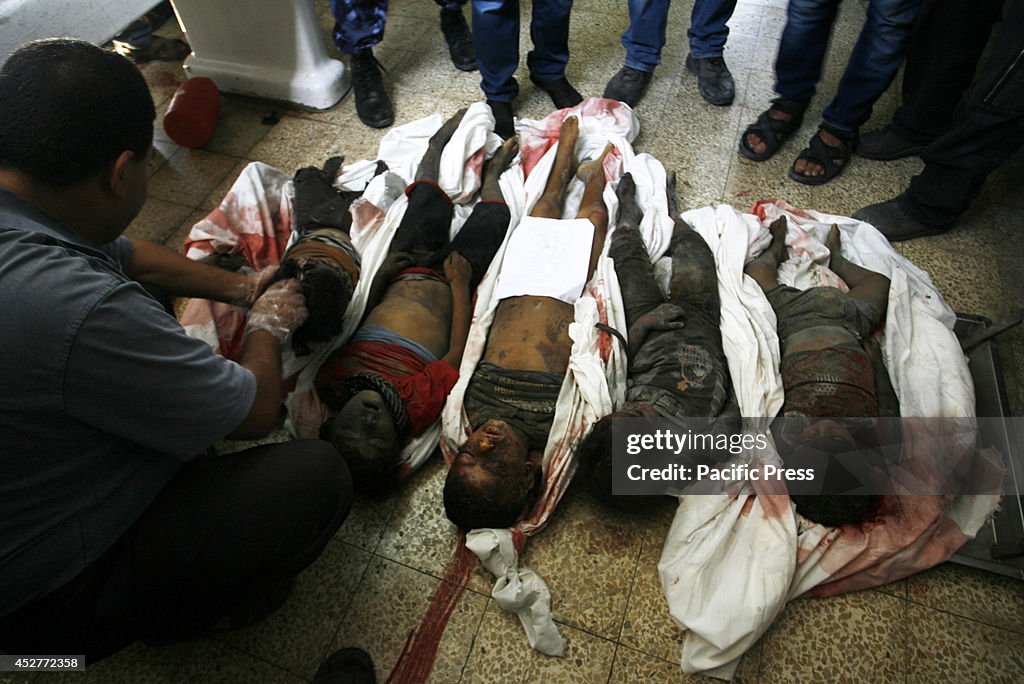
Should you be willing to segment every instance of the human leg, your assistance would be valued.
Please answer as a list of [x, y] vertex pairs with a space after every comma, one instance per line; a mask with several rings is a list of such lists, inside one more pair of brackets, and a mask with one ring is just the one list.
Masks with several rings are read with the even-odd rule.
[[461, 71], [474, 71], [477, 67], [472, 37], [463, 13], [463, 7], [467, 0], [435, 0], [441, 9], [440, 16], [440, 26], [449, 49], [449, 54], [454, 66]]
[[919, 154], [925, 146], [950, 128], [955, 107], [972, 81], [994, 23], [999, 20], [1003, 0], [982, 0], [972, 3], [956, 3], [937, 0], [924, 0], [909, 43], [903, 75], [901, 104], [887, 127], [863, 135], [857, 150], [858, 155], [872, 160], [892, 160]]
[[568, 184], [575, 172], [576, 165], [575, 148], [579, 133], [579, 119], [575, 117], [567, 117], [563, 122], [560, 129], [558, 147], [553, 165], [543, 192], [530, 212], [531, 216], [560, 219], [562, 215], [562, 205], [565, 191]]
[[588, 279], [594, 274], [598, 260], [603, 249], [608, 223], [608, 211], [603, 199], [603, 193], [606, 183], [604, 168], [604, 161], [613, 148], [612, 144], [608, 143], [598, 158], [581, 164], [576, 175], [585, 183], [584, 191], [576, 217], [588, 219], [594, 226], [594, 231], [588, 273]]
[[407, 188], [408, 206], [389, 246], [389, 253], [412, 253], [424, 256], [438, 252], [447, 246], [454, 209], [452, 202], [437, 184], [441, 154], [462, 120], [466, 110], [461, 109], [441, 126], [432, 137], [416, 171], [416, 181]]
[[389, 127], [394, 119], [393, 108], [384, 87], [379, 63], [372, 54], [372, 47], [382, 40], [387, 14], [387, 0], [329, 0], [335, 20], [334, 33], [335, 44], [342, 53], [351, 55], [350, 66], [357, 115], [364, 124], [374, 128]]
[[675, 227], [669, 250], [672, 261], [672, 277], [670, 282], [669, 301], [680, 306], [688, 311], [699, 311], [705, 314], [709, 320], [718, 321], [720, 314], [720, 298], [718, 288], [718, 277], [714, 257], [706, 241], [677, 215], [675, 219]]
[[666, 31], [669, 0], [628, 0], [630, 25], [621, 37], [621, 42], [626, 52], [625, 66], [644, 72], [652, 72], [660, 63], [660, 53], [666, 42]]
[[865, 22], [840, 82], [835, 96], [823, 112], [822, 120], [830, 128], [853, 135], [870, 116], [873, 105], [881, 94], [888, 88], [904, 60], [920, 4], [920, 0], [871, 0], [868, 4]]
[[785, 243], [788, 229], [785, 217], [780, 217], [770, 225], [769, 230], [772, 236], [772, 242], [762, 253], [747, 263], [744, 267], [744, 273], [752, 278], [766, 294], [779, 286], [777, 275], [778, 267], [786, 258], [787, 252]]
[[854, 264], [842, 256], [840, 231], [837, 226], [833, 224], [826, 241], [826, 245], [829, 249], [831, 254], [829, 267], [846, 282], [850, 289], [848, 294], [851, 298], [861, 300], [871, 305], [884, 316], [887, 308], [890, 280], [886, 276]]
[[335, 43], [339, 51], [345, 54], [353, 55], [371, 48], [382, 41], [387, 14], [387, 0], [330, 0], [329, 3], [335, 22], [333, 33]]
[[839, 6], [838, 0], [791, 0], [787, 7], [787, 21], [782, 34], [775, 64], [775, 90], [782, 98], [804, 104], [808, 103], [814, 95], [820, 76], [832, 28]]
[[690, 52], [686, 59], [686, 65], [689, 71], [698, 77], [698, 89], [704, 99], [713, 105], [729, 105], [735, 97], [735, 83], [723, 57], [724, 46], [728, 35], [727, 23], [735, 8], [736, 0], [696, 0], [691, 16], [691, 25], [688, 31]]
[[631, 174], [626, 173], [620, 180], [616, 190], [618, 201], [618, 215], [608, 254], [613, 259], [624, 306], [627, 326], [632, 326], [636, 320], [665, 301], [655, 279], [652, 265], [639, 230], [643, 212], [636, 200], [635, 192], [636, 186]]
[[688, 34], [690, 53], [696, 59], [722, 56], [729, 31], [727, 24], [735, 9], [736, 0], [696, 0], [691, 15], [691, 23]]
[[669, 5], [669, 0], [629, 0], [630, 25], [622, 35], [621, 42], [626, 51], [624, 66], [609, 80], [602, 97], [622, 101], [634, 108], [639, 103], [652, 77], [653, 71], [660, 62], [660, 53], [666, 39], [665, 35]]
[[236, 454], [203, 458], [186, 464], [123, 538], [73, 582], [31, 613], [21, 613], [16, 633], [0, 624], [0, 633], [12, 637], [1, 644], [8, 652], [83, 653], [90, 663], [139, 638], [164, 642], [203, 634], [224, 619], [224, 626], [236, 626], [269, 613], [282, 601], [293, 578], [318, 557], [345, 518], [351, 505], [352, 485], [345, 464], [332, 446], [319, 440], [299, 440], [253, 448]]
[[530, 30], [533, 49], [528, 53], [527, 60], [531, 81], [537, 86], [549, 94], [556, 108], [564, 108], [576, 105], [582, 101], [582, 97], [568, 81], [565, 72], [569, 59], [569, 24], [572, 0], [534, 0], [532, 5]]
[[949, 225], [967, 209], [976, 197], [989, 174], [1024, 145], [1024, 57], [1024, 33], [1019, 29], [1024, 23], [1024, 1], [1014, 0], [1007, 7], [1003, 22], [993, 41], [990, 53], [956, 110], [952, 128], [927, 147], [920, 156], [926, 165], [921, 174], [913, 178], [901, 204], [905, 211], [918, 220], [931, 225]]
[[903, 95], [901, 105], [894, 115], [890, 128], [898, 136], [917, 145], [926, 145], [950, 128], [956, 105], [972, 81], [993, 26], [1000, 18], [1003, 0], [980, 0], [970, 3], [942, 2], [938, 0], [924, 0], [908, 47], [903, 80]]
[[498, 178], [510, 164], [518, 152], [518, 141], [511, 137], [484, 166], [481, 199], [452, 242], [449, 251], [457, 251], [470, 263], [472, 270], [469, 292], [475, 291], [504, 239], [511, 219], [509, 208], [504, 202], [498, 182]]
[[481, 87], [488, 101], [511, 103], [518, 93], [518, 84], [513, 75], [518, 67], [519, 59], [519, 0], [472, 0], [472, 22], [477, 61], [481, 76]]

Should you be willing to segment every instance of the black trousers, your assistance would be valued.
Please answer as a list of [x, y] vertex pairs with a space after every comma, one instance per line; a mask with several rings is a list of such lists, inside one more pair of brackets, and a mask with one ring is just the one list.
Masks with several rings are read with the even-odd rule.
[[717, 274], [713, 254], [704, 239], [695, 231], [687, 227], [674, 230], [668, 253], [672, 260], [672, 274], [669, 296], [666, 300], [657, 284], [652, 265], [641, 236], [636, 229], [620, 225], [613, 234], [608, 254], [613, 260], [622, 296], [627, 326], [632, 326], [637, 319], [666, 301], [678, 305], [688, 312], [702, 312], [717, 325], [720, 314], [720, 303]]
[[[912, 179], [908, 190], [900, 199], [901, 208], [918, 221], [935, 226], [948, 225], [967, 209], [980, 191], [985, 179], [1024, 144], [1024, 0], [1011, 0], [1006, 7], [1003, 21], [993, 39], [990, 53], [956, 107], [950, 129], [928, 145], [921, 155], [926, 168]], [[959, 41], [963, 24], [946, 25], [945, 43]]]
[[262, 604], [281, 596], [295, 576], [318, 557], [350, 511], [353, 490], [347, 467], [333, 446], [320, 440], [300, 440], [255, 447], [232, 455], [204, 457], [184, 465], [143, 515], [114, 546], [70, 583], [0, 619], [0, 651], [16, 654], [84, 654], [91, 663], [139, 639], [151, 641], [171, 641], [200, 635], [226, 617], [258, 613]]
[[389, 253], [405, 252], [413, 256], [416, 265], [432, 269], [442, 274], [445, 259], [453, 251], [459, 252], [472, 266], [470, 293], [474, 292], [503, 241], [511, 219], [510, 212], [505, 202], [487, 201], [478, 202], [473, 211], [453, 240], [449, 240], [454, 207], [445, 193], [434, 182], [420, 181], [411, 185], [407, 192], [409, 201], [407, 209], [389, 247]]
[[999, 21], [1004, 0], [976, 0], [969, 2], [942, 0], [923, 0], [908, 50], [902, 82], [902, 101], [893, 118], [892, 127], [900, 136], [920, 145], [927, 145], [950, 129], [957, 104], [971, 83], [995, 23]]

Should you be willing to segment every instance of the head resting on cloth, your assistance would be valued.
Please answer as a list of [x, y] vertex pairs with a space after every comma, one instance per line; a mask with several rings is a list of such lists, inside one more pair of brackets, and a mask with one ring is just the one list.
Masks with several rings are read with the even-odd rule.
[[852, 434], [848, 426], [837, 420], [826, 418], [810, 419], [798, 436], [787, 434], [783, 437], [779, 431], [773, 429], [786, 468], [810, 468], [822, 474], [822, 494], [790, 495], [798, 513], [809, 520], [830, 527], [861, 523], [868, 519], [876, 510], [881, 498], [879, 494], [842, 494], [844, 490], [857, 488], [865, 484], [841, 465], [838, 458], [848, 455], [866, 455], [874, 452]]
[[385, 497], [393, 491], [397, 483], [397, 468], [405, 437], [401, 425], [401, 416], [396, 422], [395, 409], [391, 404], [397, 399], [401, 410], [400, 398], [389, 396], [388, 388], [382, 386], [375, 389], [368, 388], [357, 391], [342, 407], [336, 417], [324, 424], [320, 436], [333, 444], [345, 460], [351, 474], [355, 492], [374, 497]]
[[446, 515], [456, 525], [465, 531], [481, 528], [505, 528], [513, 525], [530, 511], [536, 502], [542, 488], [542, 469], [539, 462], [540, 453], [529, 451], [526, 435], [503, 420], [490, 419], [477, 428], [460, 448], [448, 471], [443, 494]]
[[600, 419], [580, 443], [577, 450], [581, 471], [591, 491], [601, 504], [627, 512], [640, 512], [649, 510], [657, 501], [657, 496], [613, 495], [613, 429], [616, 422], [625, 419], [647, 417], [657, 417], [658, 413], [646, 402], [626, 402], [619, 410]]

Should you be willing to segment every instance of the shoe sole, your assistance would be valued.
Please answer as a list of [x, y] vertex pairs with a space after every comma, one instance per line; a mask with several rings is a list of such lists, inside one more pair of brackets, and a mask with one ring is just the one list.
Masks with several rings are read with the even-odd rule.
[[895, 237], [891, 237], [880, 231], [890, 242], [897, 242], [926, 237], [944, 234], [950, 231], [953, 227], [934, 228], [924, 229], [911, 233]]
[[856, 154], [863, 158], [876, 161], [891, 161], [919, 155], [925, 146], [915, 146], [898, 151], [880, 154], [866, 153], [862, 150], [858, 150]]
[[377, 129], [389, 127], [393, 124], [394, 117], [389, 118], [376, 121], [372, 121], [359, 117], [361, 122], [369, 127]]

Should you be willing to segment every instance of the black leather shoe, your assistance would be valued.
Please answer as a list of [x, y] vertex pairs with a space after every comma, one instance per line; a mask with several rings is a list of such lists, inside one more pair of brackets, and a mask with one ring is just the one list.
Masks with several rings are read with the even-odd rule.
[[868, 133], [861, 138], [857, 152], [859, 156], [869, 159], [885, 161], [894, 160], [919, 154], [926, 146], [917, 144], [899, 135], [888, 126], [886, 128]]
[[731, 104], [735, 96], [735, 83], [730, 71], [722, 57], [695, 58], [688, 54], [686, 61], [686, 68], [698, 78], [698, 88], [701, 95], [706, 101], [712, 104], [722, 106]]
[[487, 100], [487, 103], [490, 107], [495, 120], [495, 133], [505, 141], [515, 134], [512, 107], [510, 102], [506, 102]]
[[551, 98], [554, 104], [557, 109], [562, 109], [574, 106], [582, 101], [582, 96], [569, 82], [564, 76], [561, 78], [553, 81], [541, 82], [531, 76], [530, 79], [533, 84], [548, 94]]
[[471, 33], [461, 10], [446, 10], [442, 9], [440, 14], [441, 18], [441, 29], [448, 46], [451, 59], [454, 66], [461, 71], [473, 71], [477, 69], [477, 65]]
[[369, 48], [352, 56], [350, 66], [357, 114], [364, 124], [373, 128], [382, 128], [392, 125], [394, 118], [392, 105], [385, 90], [381, 73], [382, 68]]
[[623, 66], [612, 78], [608, 83], [603, 94], [604, 98], [618, 100], [623, 102], [631, 107], [635, 107], [642, 97], [654, 73]]
[[900, 197], [889, 201], [867, 206], [853, 214], [853, 218], [863, 221], [872, 225], [882, 233], [890, 242], [894, 242], [942, 234], [952, 229], [953, 224], [935, 226], [920, 222], [908, 215], [900, 206]]

